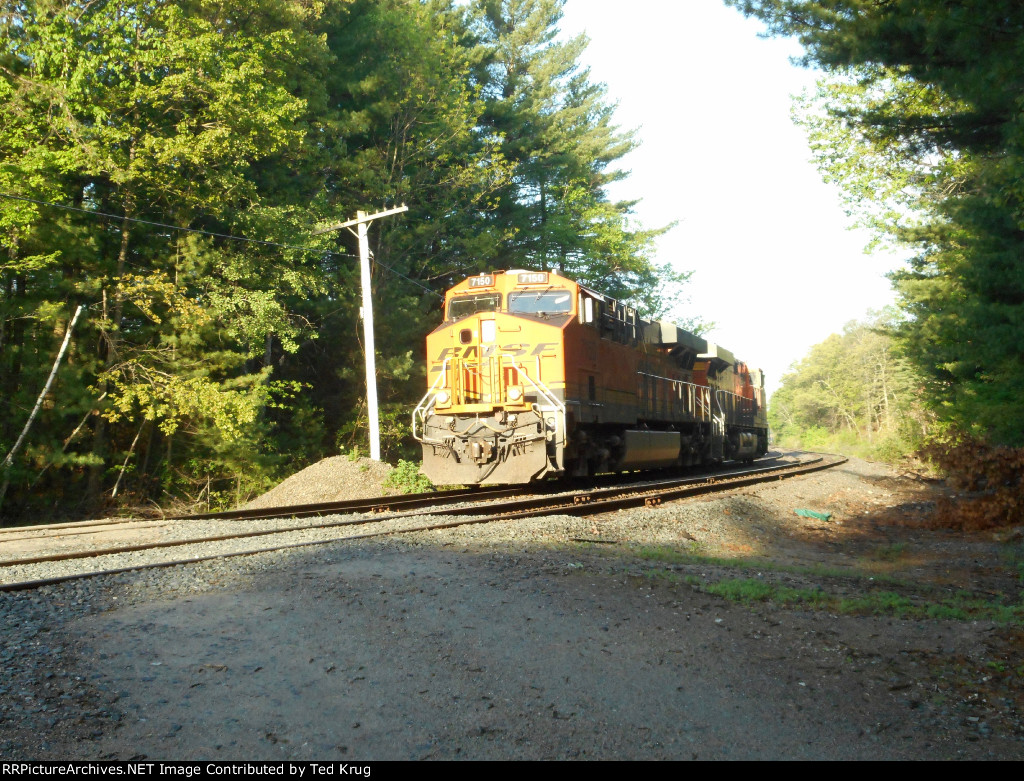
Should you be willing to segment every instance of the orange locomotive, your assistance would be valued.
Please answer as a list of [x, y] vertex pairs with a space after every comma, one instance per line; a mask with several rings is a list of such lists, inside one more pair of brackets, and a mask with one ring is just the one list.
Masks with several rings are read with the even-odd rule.
[[413, 434], [423, 447], [423, 472], [437, 484], [523, 483], [554, 475], [582, 476], [601, 472], [652, 469], [733, 460], [750, 461], [768, 451], [763, 374], [736, 360], [730, 352], [666, 321], [642, 321], [633, 309], [554, 273], [517, 270], [479, 274], [456, 285], [445, 294], [445, 321], [427, 337], [428, 391], [413, 413]]

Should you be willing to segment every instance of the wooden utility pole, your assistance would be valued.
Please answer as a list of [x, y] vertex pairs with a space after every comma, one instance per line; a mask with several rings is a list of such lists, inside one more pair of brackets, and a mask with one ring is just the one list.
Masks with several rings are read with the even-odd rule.
[[[362, 292], [362, 304], [361, 311], [364, 328], [365, 363], [369, 424], [370, 458], [379, 461], [381, 457], [380, 448], [379, 419], [376, 379], [373, 317], [370, 278], [370, 256], [367, 234], [369, 223], [376, 219], [408, 211], [407, 205], [368, 215], [363, 211], [358, 211], [355, 219], [314, 231], [313, 236], [345, 228], [358, 238]], [[350, 226], [357, 226], [357, 231], [352, 231]]]

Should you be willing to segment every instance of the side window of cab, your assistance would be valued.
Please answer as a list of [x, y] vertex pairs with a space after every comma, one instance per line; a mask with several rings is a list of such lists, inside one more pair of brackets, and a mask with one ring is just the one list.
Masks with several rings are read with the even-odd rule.
[[582, 292], [578, 294], [578, 322], [581, 324], [587, 324], [595, 327], [599, 317], [598, 302], [586, 294]]

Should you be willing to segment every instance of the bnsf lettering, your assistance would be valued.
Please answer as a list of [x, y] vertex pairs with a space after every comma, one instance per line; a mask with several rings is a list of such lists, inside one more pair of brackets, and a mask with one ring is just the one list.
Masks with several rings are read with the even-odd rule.
[[540, 355], [547, 351], [550, 348], [557, 348], [559, 345], [559, 343], [541, 343], [536, 346], [531, 355], [535, 356]]
[[[500, 353], [515, 358], [527, 356], [539, 356], [551, 349], [559, 347], [559, 343], [540, 343], [536, 345], [524, 344], [515, 344], [505, 345], [500, 348]], [[471, 345], [464, 347], [444, 347], [432, 363], [440, 364], [449, 358], [469, 359], [478, 357], [481, 353], [480, 348], [476, 345]], [[499, 348], [495, 345], [484, 345], [482, 351], [482, 357], [486, 358], [494, 356]], [[436, 364], [431, 371], [439, 371], [441, 367]]]

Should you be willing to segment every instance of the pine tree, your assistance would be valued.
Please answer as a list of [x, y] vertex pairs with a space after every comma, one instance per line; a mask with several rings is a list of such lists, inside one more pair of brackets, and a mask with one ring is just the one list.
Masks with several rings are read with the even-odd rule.
[[605, 85], [592, 83], [588, 70], [579, 63], [588, 43], [584, 34], [562, 41], [558, 26], [565, 0], [481, 0], [472, 30], [476, 33], [480, 52], [476, 76], [487, 106], [482, 122], [486, 133], [500, 141], [502, 153], [514, 167], [513, 179], [501, 194], [490, 220], [504, 231], [504, 240], [493, 264], [498, 267], [523, 267], [558, 271], [619, 298], [636, 303], [650, 314], [660, 314], [672, 301], [658, 299], [654, 291], [685, 281], [686, 276], [653, 265], [653, 240], [668, 228], [644, 230], [634, 225], [631, 214], [634, 203], [609, 201], [606, 186], [627, 174], [614, 166], [638, 144], [633, 132], [620, 130], [614, 123], [614, 105], [608, 103]]
[[899, 330], [908, 352], [931, 380], [927, 386], [932, 405], [946, 421], [1006, 443], [1024, 444], [1024, 399], [1018, 391], [1024, 381], [1024, 188], [1024, 119], [1019, 104], [1024, 28], [1024, 7], [1011, 0], [897, 0], [885, 3], [851, 0], [817, 3], [801, 0], [727, 0], [732, 5], [766, 20], [772, 33], [797, 36], [806, 48], [806, 63], [823, 67], [828, 75], [807, 117], [823, 169], [849, 192], [852, 203], [885, 238], [918, 250], [908, 269], [892, 275], [907, 314]]

